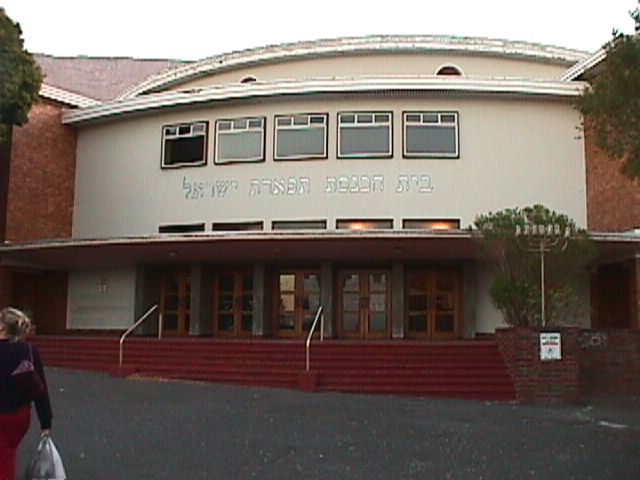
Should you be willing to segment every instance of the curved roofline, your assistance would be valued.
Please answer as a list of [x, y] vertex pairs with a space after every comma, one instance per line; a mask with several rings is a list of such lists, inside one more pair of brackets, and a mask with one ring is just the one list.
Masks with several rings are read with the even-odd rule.
[[63, 124], [77, 124], [176, 107], [182, 107], [243, 99], [264, 99], [282, 96], [328, 95], [348, 93], [411, 92], [445, 92], [461, 94], [488, 94], [567, 98], [578, 96], [586, 85], [582, 82], [569, 82], [510, 79], [470, 79], [461, 77], [412, 76], [377, 76], [373, 77], [338, 78], [327, 78], [225, 85], [187, 90], [174, 90], [105, 103], [91, 107], [63, 112]]
[[342, 55], [361, 52], [435, 52], [439, 51], [454, 52], [468, 52], [476, 54], [535, 59], [539, 61], [558, 63], [569, 66], [583, 60], [589, 56], [589, 52], [519, 41], [471, 37], [390, 35], [392, 36], [372, 36], [314, 40], [261, 47], [218, 55], [157, 75], [152, 76], [123, 93], [118, 99], [128, 99], [149, 92], [214, 73], [231, 69], [235, 69], [250, 65], [280, 62], [285, 60]]

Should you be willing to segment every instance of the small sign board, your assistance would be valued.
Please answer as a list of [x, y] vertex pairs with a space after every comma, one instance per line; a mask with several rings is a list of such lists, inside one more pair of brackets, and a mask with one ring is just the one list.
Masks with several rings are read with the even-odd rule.
[[546, 332], [544, 333], [540, 333], [540, 359], [543, 361], [561, 360], [561, 333], [552, 333]]

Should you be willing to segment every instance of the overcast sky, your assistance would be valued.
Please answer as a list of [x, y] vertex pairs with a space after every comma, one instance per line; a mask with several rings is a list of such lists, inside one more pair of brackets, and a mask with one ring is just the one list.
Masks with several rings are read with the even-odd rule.
[[192, 60], [243, 49], [302, 40], [381, 34], [410, 34], [470, 36], [526, 41], [565, 47], [593, 52], [609, 39], [614, 27], [626, 33], [633, 33], [633, 23], [628, 13], [638, 5], [637, 0], [543, 0], [533, 1], [463, 0], [423, 1], [283, 0], [172, 0], [112, 0], [104, 2], [61, 0], [0, 0], [0, 4], [11, 18], [21, 24], [27, 51], [62, 56], [120, 56], [140, 58], [164, 58]]

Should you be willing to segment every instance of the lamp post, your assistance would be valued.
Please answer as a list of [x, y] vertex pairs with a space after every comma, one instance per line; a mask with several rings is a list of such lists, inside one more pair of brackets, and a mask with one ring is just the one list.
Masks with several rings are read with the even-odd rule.
[[563, 228], [558, 224], [532, 224], [526, 223], [524, 226], [516, 225], [516, 236], [521, 237], [527, 237], [529, 244], [529, 251], [537, 251], [540, 255], [541, 272], [540, 276], [541, 292], [541, 323], [543, 327], [546, 325], [545, 310], [545, 253], [558, 246], [561, 245], [560, 249], [564, 250], [567, 246], [571, 233], [569, 226]]

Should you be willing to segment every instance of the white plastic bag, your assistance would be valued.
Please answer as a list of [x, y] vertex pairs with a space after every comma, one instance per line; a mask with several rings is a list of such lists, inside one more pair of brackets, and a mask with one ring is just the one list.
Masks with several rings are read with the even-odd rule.
[[43, 436], [39, 443], [35, 454], [29, 463], [22, 478], [25, 480], [66, 480], [66, 475], [60, 454], [50, 436]]

